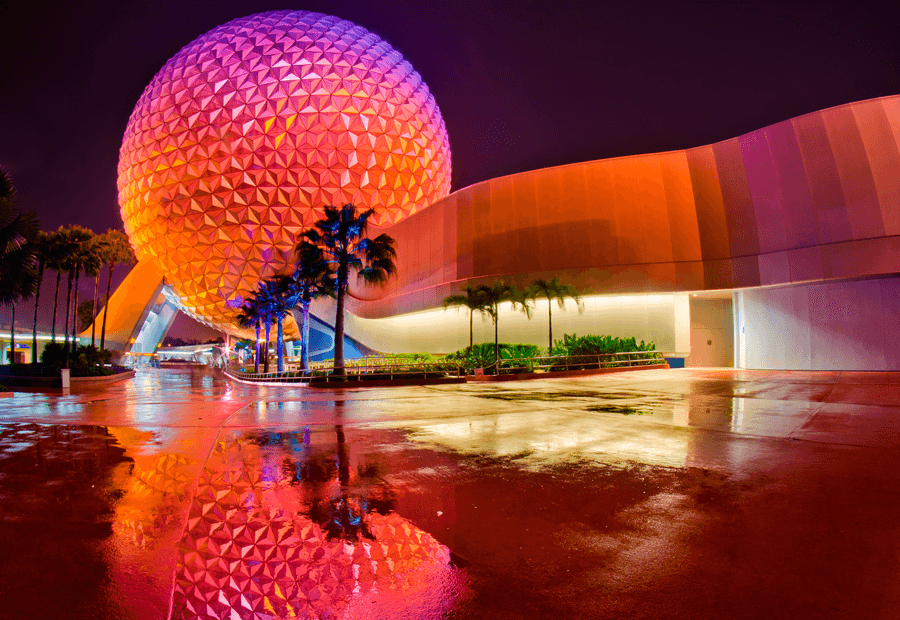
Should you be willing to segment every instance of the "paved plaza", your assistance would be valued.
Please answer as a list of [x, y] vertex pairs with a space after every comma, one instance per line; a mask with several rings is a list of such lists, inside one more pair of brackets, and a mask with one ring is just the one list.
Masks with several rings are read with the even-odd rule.
[[896, 618], [900, 602], [900, 373], [785, 372], [688, 369], [637, 371], [592, 378], [338, 391], [234, 385], [214, 370], [140, 370], [134, 380], [101, 389], [62, 394], [19, 393], [0, 402], [0, 618], [529, 618]]

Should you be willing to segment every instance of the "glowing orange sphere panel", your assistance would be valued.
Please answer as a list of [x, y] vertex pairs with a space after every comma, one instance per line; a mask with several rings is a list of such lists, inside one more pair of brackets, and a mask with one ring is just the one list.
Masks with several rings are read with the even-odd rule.
[[449, 193], [451, 172], [449, 142], [439, 109], [418, 73], [389, 44], [357, 25], [323, 14], [290, 11], [259, 14], [227, 23], [198, 38], [173, 57], [146, 88], [129, 120], [120, 154], [118, 181], [120, 206], [125, 226], [139, 259], [156, 258], [183, 308], [201, 321], [236, 333], [232, 320], [237, 308], [259, 281], [288, 266], [298, 234], [322, 216], [324, 206], [351, 203], [376, 210], [375, 224], [392, 224]]

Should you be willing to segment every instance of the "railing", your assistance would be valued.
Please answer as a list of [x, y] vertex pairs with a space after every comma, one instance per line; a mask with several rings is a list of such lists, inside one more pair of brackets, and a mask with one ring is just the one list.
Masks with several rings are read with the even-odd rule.
[[[515, 359], [499, 359], [499, 374], [531, 373], [612, 368], [632, 368], [665, 363], [663, 352], [655, 351], [635, 351], [618, 353], [587, 355], [567, 356], [543, 356]], [[496, 364], [492, 364], [483, 371], [494, 371]]]
[[[226, 372], [239, 380], [253, 383], [308, 384], [339, 381], [349, 383], [360, 383], [381, 380], [458, 378], [473, 374], [497, 374], [496, 363], [480, 369], [468, 368], [456, 361], [420, 362], [403, 362], [388, 358], [361, 358], [341, 367], [328, 366], [321, 362], [306, 370], [298, 370], [292, 363], [282, 372], [257, 373], [247, 372], [246, 365], [230, 365]], [[635, 351], [607, 354], [568, 356], [544, 356], [515, 359], [500, 359], [499, 370], [500, 375], [611, 368], [632, 368], [665, 363], [662, 351]], [[344, 370], [344, 375], [334, 374], [340, 368]]]
[[[394, 366], [399, 367], [414, 364], [440, 364], [444, 363], [442, 360], [434, 359], [428, 361], [420, 360], [410, 357], [406, 357], [389, 355], [387, 356], [369, 356], [345, 361], [344, 368], [349, 370], [358, 368], [370, 371], [374, 369], [387, 368]], [[309, 363], [310, 369], [332, 369], [331, 360], [330, 360]], [[291, 361], [286, 364], [287, 368], [293, 370], [300, 371], [300, 365], [298, 361]]]
[[238, 380], [246, 382], [264, 384], [268, 383], [285, 384], [293, 384], [306, 385], [309, 381], [309, 377], [296, 372], [279, 372], [259, 373], [247, 372], [243, 370], [244, 366], [236, 366], [230, 365], [225, 370], [226, 374]]

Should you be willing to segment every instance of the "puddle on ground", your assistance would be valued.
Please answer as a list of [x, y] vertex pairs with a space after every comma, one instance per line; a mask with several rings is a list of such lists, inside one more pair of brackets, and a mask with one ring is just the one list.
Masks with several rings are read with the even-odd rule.
[[[43, 609], [46, 617], [155, 619], [169, 616], [177, 619], [246, 617], [295, 618], [441, 617], [466, 591], [463, 560], [403, 513], [442, 515], [440, 500], [409, 497], [415, 487], [391, 478], [390, 465], [377, 448], [380, 442], [395, 443], [399, 434], [385, 431], [351, 442], [342, 425], [288, 432], [243, 431], [225, 432], [202, 463], [194, 455], [172, 450], [179, 442], [160, 445], [155, 433], [126, 428], [32, 424], [0, 424], [0, 572], [18, 595], [4, 609], [15, 617], [27, 617], [30, 610]], [[433, 461], [425, 473], [446, 469], [445, 463]]]
[[[0, 569], [18, 596], [4, 610], [18, 618], [40, 608], [44, 617], [157, 619], [282, 618], [494, 618], [512, 610], [522, 618], [535, 609], [562, 610], [556, 584], [575, 583], [580, 593], [595, 590], [597, 569], [629, 554], [629, 535], [646, 524], [648, 513], [664, 520], [668, 498], [693, 497], [692, 472], [660, 463], [684, 466], [688, 446], [682, 433], [595, 415], [576, 431], [555, 426], [559, 413], [513, 415], [500, 424], [487, 419], [421, 425], [415, 430], [340, 423], [351, 409], [330, 401], [332, 422], [280, 429], [138, 429], [123, 427], [0, 424], [0, 545]], [[641, 404], [593, 404], [608, 413], [636, 416]], [[253, 406], [271, 410], [305, 408], [305, 404], [256, 401]], [[627, 428], [641, 426], [642, 436], [628, 435]]]
[[625, 406], [609, 405], [594, 405], [583, 408], [587, 411], [605, 413], [614, 413], [624, 415], [651, 415], [654, 413], [648, 410]]
[[132, 461], [106, 428], [93, 426], [65, 426], [30, 424], [1, 424], [0, 429], [0, 538], [0, 574], [4, 575], [1, 588], [16, 595], [4, 596], [3, 613], [15, 618], [34, 617], [35, 610], [42, 610], [42, 617], [88, 617], [90, 609], [104, 609], [113, 617], [128, 617], [127, 610], [120, 606], [117, 585], [110, 582], [112, 553], [109, 542], [113, 534], [116, 504], [125, 490], [109, 483], [114, 470], [131, 467]]

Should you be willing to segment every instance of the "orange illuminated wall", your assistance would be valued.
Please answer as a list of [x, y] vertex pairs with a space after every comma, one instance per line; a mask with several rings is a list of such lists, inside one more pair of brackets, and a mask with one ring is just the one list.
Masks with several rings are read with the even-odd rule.
[[741, 288], [900, 273], [900, 95], [844, 105], [803, 116], [715, 144], [685, 150], [588, 162], [524, 173], [486, 181], [456, 192], [410, 217], [383, 230], [397, 239], [399, 274], [385, 289], [358, 290], [353, 312], [366, 317], [386, 316], [440, 306], [442, 299], [467, 284], [489, 282], [499, 277], [522, 287], [536, 277], [560, 277], [586, 293], [642, 293]]

